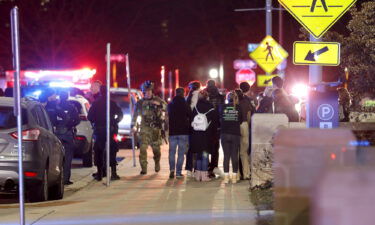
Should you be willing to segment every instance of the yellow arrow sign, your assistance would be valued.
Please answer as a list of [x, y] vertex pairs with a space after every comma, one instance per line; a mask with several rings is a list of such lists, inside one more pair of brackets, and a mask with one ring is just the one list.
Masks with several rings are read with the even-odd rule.
[[340, 43], [334, 42], [300, 42], [296, 41], [298, 42], [294, 42], [293, 55], [293, 63], [297, 65], [305, 65], [314, 64], [330, 66], [336, 66], [340, 64]]
[[280, 4], [300, 22], [304, 28], [310, 32], [315, 38], [319, 38], [341, 17], [357, 0], [279, 0]]
[[280, 63], [284, 61], [288, 56], [288, 53], [270, 36], [266, 36], [257, 48], [251, 53], [250, 52], [250, 57], [255, 60], [260, 67], [266, 72], [268, 73], [272, 73]]
[[276, 76], [278, 75], [257, 75], [257, 86], [260, 87], [272, 86], [272, 82], [271, 79]]

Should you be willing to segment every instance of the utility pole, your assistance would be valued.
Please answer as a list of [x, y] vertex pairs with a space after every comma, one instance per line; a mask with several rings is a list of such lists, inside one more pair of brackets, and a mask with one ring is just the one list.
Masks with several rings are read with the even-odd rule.
[[[272, 36], [272, 11], [282, 11], [286, 9], [280, 8], [276, 8], [272, 7], [272, 0], [265, 0], [266, 3], [264, 8], [253, 8], [239, 9], [235, 9], [236, 12], [240, 12], [255, 11], [266, 11], [266, 35]], [[281, 33], [280, 30], [282, 30], [282, 24], [280, 20], [279, 21], [279, 34]], [[267, 75], [269, 75], [268, 72]]]

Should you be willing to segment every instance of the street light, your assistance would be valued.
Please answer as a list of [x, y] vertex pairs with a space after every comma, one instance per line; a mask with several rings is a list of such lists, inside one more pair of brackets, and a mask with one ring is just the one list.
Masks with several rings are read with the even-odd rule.
[[218, 70], [213, 68], [214, 69], [210, 69], [209, 74], [209, 75], [211, 79], [217, 79], [219, 75], [219, 74]]

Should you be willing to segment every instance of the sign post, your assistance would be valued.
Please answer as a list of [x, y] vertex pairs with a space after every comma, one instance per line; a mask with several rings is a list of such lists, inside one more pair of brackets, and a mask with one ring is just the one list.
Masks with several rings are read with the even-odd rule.
[[336, 91], [327, 91], [322, 82], [322, 65], [338, 65], [340, 61], [339, 59], [340, 49], [339, 43], [330, 43], [320, 42], [322, 37], [329, 29], [357, 0], [342, 0], [338, 1], [324, 0], [279, 0], [279, 2], [310, 34], [310, 42], [296, 42], [294, 45], [294, 64], [309, 65], [309, 82], [310, 86], [315, 86], [317, 90], [310, 91], [308, 99], [306, 112], [307, 121], [306, 123], [307, 127], [318, 127], [324, 129], [338, 127], [338, 95]]
[[19, 179], [18, 177], [19, 195], [20, 225], [25, 225], [24, 196], [24, 187], [23, 164], [22, 137], [22, 110], [21, 106], [20, 77], [20, 62], [19, 39], [19, 19], [18, 8], [14, 7], [11, 11], [11, 32], [12, 48], [13, 58], [14, 80], [14, 114], [17, 118], [17, 131], [18, 141], [17, 145], [18, 149], [18, 171]]
[[[133, 118], [134, 113], [133, 109], [133, 105], [131, 91], [131, 85], [130, 68], [129, 59], [129, 55], [128, 52], [125, 56], [126, 72], [127, 79], [128, 93], [129, 100], [130, 112], [131, 118]], [[133, 132], [131, 132], [132, 142], [133, 163], [133, 167], [136, 167], [135, 150], [135, 136]]]
[[107, 43], [107, 62], [106, 81], [107, 92], [106, 101], [106, 174], [107, 172], [106, 181], [106, 186], [109, 187], [110, 185], [110, 137], [110, 43]]

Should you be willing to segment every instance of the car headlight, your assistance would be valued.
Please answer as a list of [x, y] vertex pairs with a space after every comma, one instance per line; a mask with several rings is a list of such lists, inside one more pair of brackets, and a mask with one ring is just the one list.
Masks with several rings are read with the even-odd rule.
[[131, 115], [127, 114], [126, 114], [122, 117], [124, 118], [120, 121], [119, 125], [125, 126], [126, 125], [130, 125], [131, 121]]

